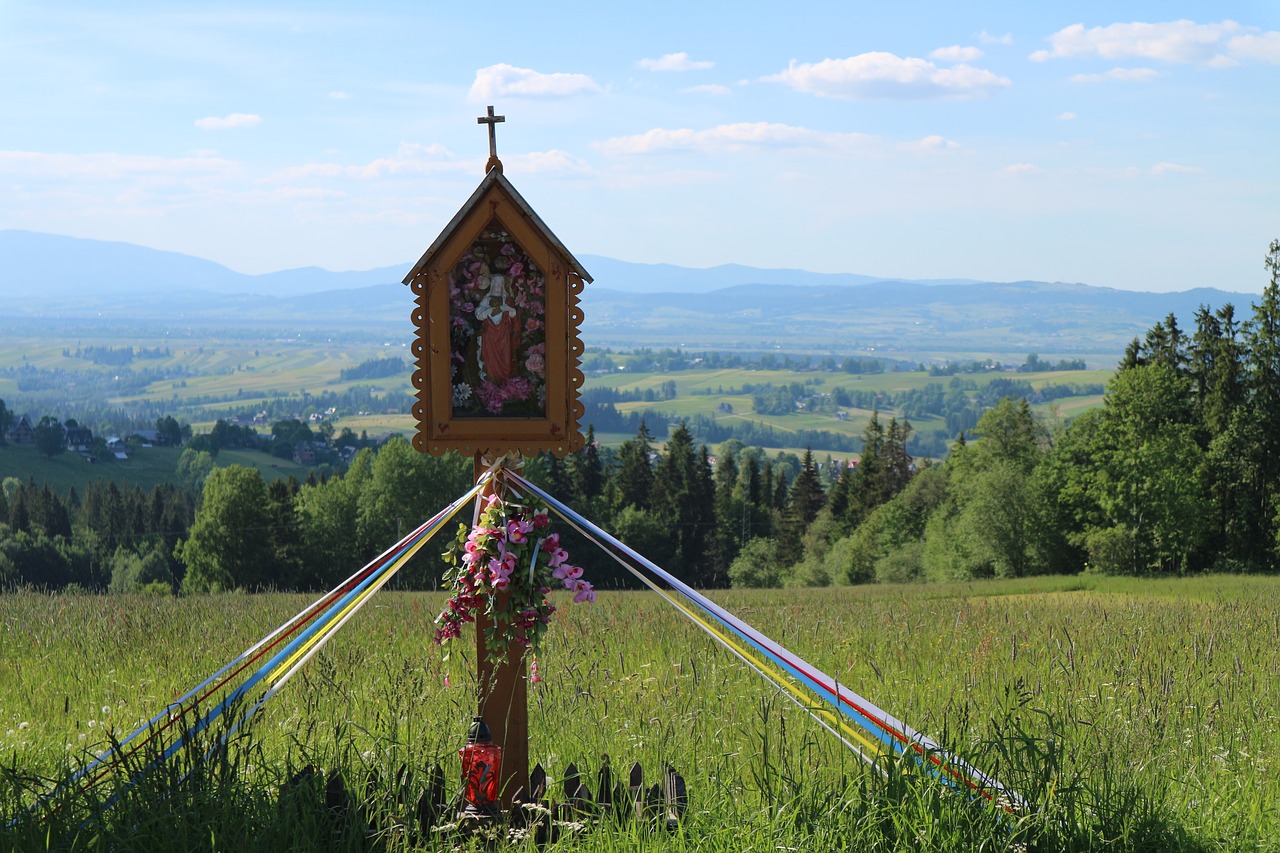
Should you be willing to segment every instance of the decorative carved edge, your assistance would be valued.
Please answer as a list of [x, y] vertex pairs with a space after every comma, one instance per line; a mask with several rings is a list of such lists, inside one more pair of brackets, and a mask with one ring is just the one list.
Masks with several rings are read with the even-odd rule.
[[578, 273], [572, 270], [568, 273], [567, 314], [566, 333], [568, 337], [568, 376], [570, 384], [570, 406], [568, 430], [568, 452], [576, 452], [584, 446], [584, 439], [581, 429], [581, 421], [585, 413], [585, 407], [581, 400], [581, 392], [585, 379], [582, 369], [585, 348], [581, 338], [581, 326], [584, 316], [580, 303], [580, 296], [584, 288], [584, 282]]
[[[585, 348], [581, 339], [581, 324], [584, 318], [580, 296], [584, 289], [584, 282], [577, 272], [570, 270], [567, 275], [566, 324], [569, 393], [571, 398], [565, 440], [559, 443], [538, 439], [523, 443], [504, 440], [503, 446], [529, 457], [545, 450], [561, 457], [582, 449], [586, 441], [580, 427], [586, 409], [579, 396], [585, 380], [582, 369]], [[427, 407], [423, 397], [428, 385], [429, 356], [439, 344], [431, 340], [428, 312], [429, 285], [426, 272], [421, 272], [412, 279], [410, 286], [416, 298], [411, 318], [417, 332], [411, 350], [416, 367], [410, 379], [415, 390], [415, 400], [411, 412], [418, 426], [411, 443], [415, 450], [437, 456], [452, 449], [466, 456], [484, 452], [489, 449], [483, 441], [434, 441], [421, 427], [426, 421]], [[558, 261], [552, 265], [557, 277], [562, 274]], [[447, 431], [449, 424], [442, 424], [441, 432]], [[440, 279], [438, 271], [433, 274]]]

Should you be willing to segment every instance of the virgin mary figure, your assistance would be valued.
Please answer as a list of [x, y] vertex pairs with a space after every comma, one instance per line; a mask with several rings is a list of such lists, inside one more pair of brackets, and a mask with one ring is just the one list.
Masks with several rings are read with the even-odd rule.
[[496, 385], [501, 385], [510, 379], [513, 372], [520, 331], [516, 308], [507, 301], [505, 275], [492, 273], [486, 263], [481, 269], [478, 278], [488, 283], [485, 295], [475, 309], [475, 317], [480, 324], [478, 357], [482, 374], [486, 380]]

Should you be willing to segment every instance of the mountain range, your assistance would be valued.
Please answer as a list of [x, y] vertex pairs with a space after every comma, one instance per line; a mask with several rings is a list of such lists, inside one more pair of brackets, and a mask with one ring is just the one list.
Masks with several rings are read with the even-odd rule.
[[[988, 282], [963, 279], [911, 280], [729, 265], [700, 269], [628, 262], [593, 255], [577, 257], [595, 280], [583, 291], [584, 337], [591, 345], [769, 348], [816, 352], [873, 352], [915, 358], [918, 354], [1069, 353], [1098, 355], [1104, 360], [1118, 354], [1129, 340], [1172, 312], [1188, 328], [1199, 305], [1236, 304], [1238, 316], [1246, 312], [1254, 296], [1205, 288], [1177, 293], [1147, 293], [1060, 282]], [[365, 271], [335, 272], [312, 267], [248, 276], [208, 260], [139, 246], [16, 230], [0, 230], [0, 319], [101, 319], [336, 328], [367, 327], [383, 336], [396, 327], [408, 334], [412, 295], [400, 282], [414, 262]]]

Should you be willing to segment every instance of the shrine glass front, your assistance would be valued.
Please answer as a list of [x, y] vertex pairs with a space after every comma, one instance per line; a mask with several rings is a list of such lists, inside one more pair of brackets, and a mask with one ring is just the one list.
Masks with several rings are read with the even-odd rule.
[[454, 418], [544, 417], [546, 413], [546, 375], [545, 276], [497, 220], [492, 220], [453, 267], [449, 275], [452, 412]]

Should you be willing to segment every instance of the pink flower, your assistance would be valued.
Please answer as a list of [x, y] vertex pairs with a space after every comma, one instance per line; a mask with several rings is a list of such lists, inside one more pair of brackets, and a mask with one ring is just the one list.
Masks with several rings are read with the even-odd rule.
[[576, 581], [576, 592], [574, 599], [574, 603], [594, 602], [596, 599], [595, 591], [590, 583], [585, 581]]
[[530, 667], [530, 683], [535, 684], [540, 683], [541, 680], [538, 663], [536, 657], [534, 657], [531, 662]]
[[544, 511], [540, 511], [534, 515], [532, 522], [535, 529], [540, 530], [545, 529], [550, 523], [548, 514]]
[[522, 525], [527, 525], [527, 522], [513, 520], [507, 523], [507, 537], [510, 542], [518, 544], [525, 542], [527, 538], [527, 526], [522, 529]]
[[511, 573], [511, 569], [505, 561], [495, 559], [490, 561], [488, 568], [491, 580], [495, 590], [504, 591], [508, 588]]
[[525, 360], [525, 368], [531, 373], [541, 375], [545, 368], [545, 362], [543, 356], [538, 354], [532, 354]]

